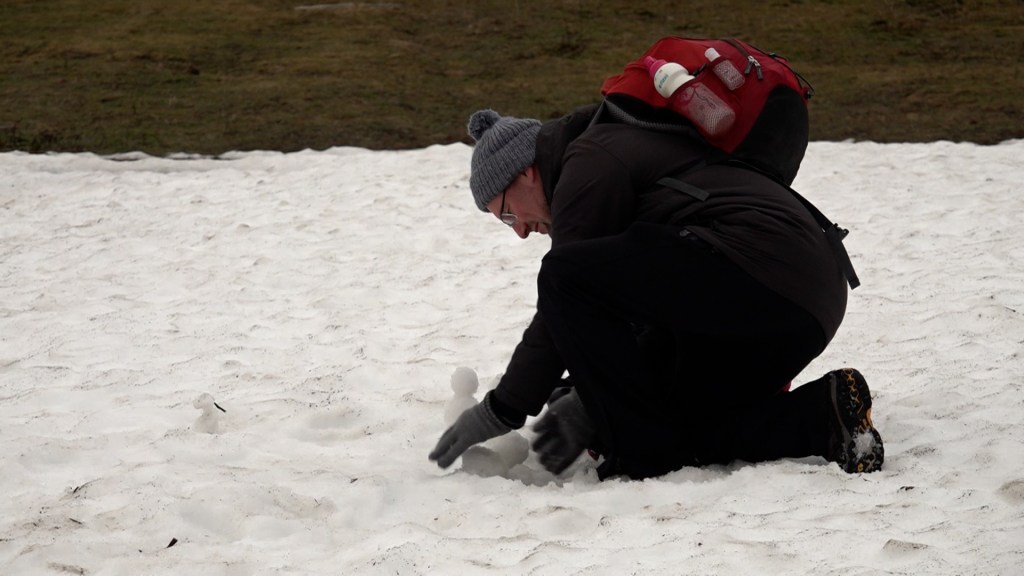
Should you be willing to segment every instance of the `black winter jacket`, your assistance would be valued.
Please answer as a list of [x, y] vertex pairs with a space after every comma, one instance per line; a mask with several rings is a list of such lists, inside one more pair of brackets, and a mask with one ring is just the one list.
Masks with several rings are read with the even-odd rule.
[[[623, 233], [633, 222], [658, 223], [686, 229], [706, 241], [759, 282], [812, 314], [820, 324], [826, 344], [835, 334], [844, 316], [847, 298], [847, 284], [821, 230], [807, 210], [783, 186], [755, 172], [740, 167], [713, 165], [689, 173], [680, 179], [709, 193], [705, 201], [655, 183], [662, 177], [681, 173], [711, 153], [701, 142], [674, 134], [652, 131], [618, 123], [590, 123], [597, 106], [589, 106], [543, 126], [538, 136], [536, 161], [550, 206], [552, 221], [549, 232], [554, 247], [571, 242]], [[539, 312], [524, 333], [494, 394], [500, 404], [523, 416], [538, 414], [566, 370]]]

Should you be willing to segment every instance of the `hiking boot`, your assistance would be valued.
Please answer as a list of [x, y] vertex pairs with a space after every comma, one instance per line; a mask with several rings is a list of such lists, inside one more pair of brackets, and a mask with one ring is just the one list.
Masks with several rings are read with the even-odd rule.
[[828, 373], [833, 418], [829, 418], [831, 435], [827, 457], [831, 461], [835, 461], [846, 473], [866, 473], [881, 470], [884, 458], [884, 448], [880, 433], [872, 426], [871, 415], [871, 401], [870, 391], [864, 377], [856, 370], [849, 367]]

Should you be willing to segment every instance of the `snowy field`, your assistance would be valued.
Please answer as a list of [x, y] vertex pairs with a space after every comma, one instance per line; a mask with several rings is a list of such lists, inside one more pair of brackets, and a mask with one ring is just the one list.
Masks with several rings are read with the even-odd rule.
[[426, 459], [441, 431], [451, 375], [461, 365], [478, 372], [482, 389], [494, 384], [533, 311], [536, 270], [549, 242], [542, 236], [523, 241], [473, 206], [468, 189], [469, 146], [454, 145], [399, 152], [340, 148], [322, 152], [230, 154], [221, 159], [0, 153], [0, 575], [508, 574], [815, 574], [1021, 574], [1024, 556], [1024, 140], [987, 147], [965, 144], [812, 143], [795, 187], [852, 232], [846, 243], [864, 285], [852, 293], [846, 321], [830, 348], [798, 378], [797, 385], [846, 364], [861, 369], [875, 395], [874, 419], [887, 444], [885, 469], [872, 475], [848, 475], [817, 459], [683, 470], [655, 480], [597, 482], [592, 463], [582, 459], [561, 478], [547, 476], [532, 457], [502, 476], [477, 476], [459, 467], [443, 472]]

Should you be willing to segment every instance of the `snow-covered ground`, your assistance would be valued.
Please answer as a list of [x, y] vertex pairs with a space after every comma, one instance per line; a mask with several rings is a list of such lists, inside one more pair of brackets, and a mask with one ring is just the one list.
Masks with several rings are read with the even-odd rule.
[[846, 243], [864, 285], [852, 293], [846, 321], [830, 348], [799, 377], [798, 384], [839, 366], [855, 365], [867, 376], [875, 396], [874, 419], [887, 444], [885, 470], [857, 476], [815, 459], [682, 470], [655, 480], [596, 482], [592, 464], [582, 460], [561, 479], [545, 475], [532, 456], [509, 478], [440, 470], [426, 458], [442, 430], [450, 379], [460, 365], [476, 370], [484, 389], [499, 375], [534, 310], [536, 269], [549, 241], [541, 236], [522, 241], [494, 219], [475, 210], [468, 189], [469, 147], [457, 144], [403, 152], [340, 148], [321, 152], [232, 154], [220, 159], [0, 153], [0, 574], [206, 575], [293, 574], [1020, 574], [1024, 553], [1024, 140], [989, 147], [941, 142], [926, 144], [812, 143], [795, 187], [852, 232]]

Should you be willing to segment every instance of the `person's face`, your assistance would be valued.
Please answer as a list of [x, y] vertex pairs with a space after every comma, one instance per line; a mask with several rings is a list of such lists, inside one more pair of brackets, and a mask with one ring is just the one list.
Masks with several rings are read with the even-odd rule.
[[513, 229], [520, 238], [527, 238], [531, 232], [548, 234], [550, 225], [550, 211], [537, 170], [534, 166], [530, 166], [512, 181], [505, 191], [490, 202], [487, 207], [492, 214]]

